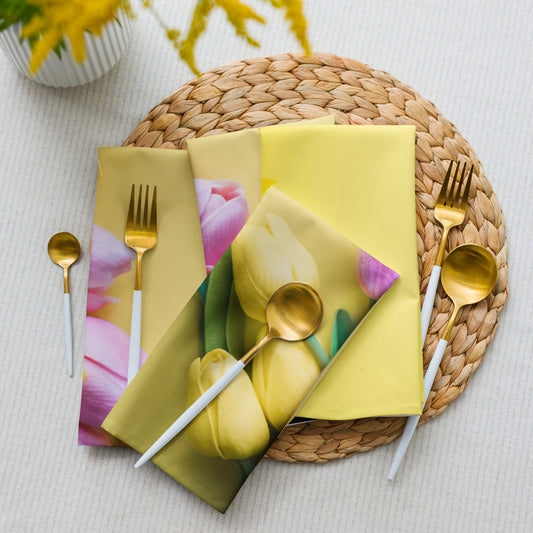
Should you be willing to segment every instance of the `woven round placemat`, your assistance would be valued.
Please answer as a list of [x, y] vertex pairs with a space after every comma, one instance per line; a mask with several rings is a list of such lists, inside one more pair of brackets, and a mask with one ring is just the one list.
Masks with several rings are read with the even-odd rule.
[[[472, 374], [482, 361], [486, 348], [497, 328], [499, 314], [507, 298], [507, 243], [503, 214], [475, 153], [453, 124], [443, 117], [434, 105], [411, 88], [385, 72], [373, 69], [357, 61], [330, 54], [284, 54], [265, 58], [249, 59], [218, 67], [187, 83], [151, 110], [125, 142], [125, 146], [152, 147], [175, 149], [185, 148], [185, 141], [190, 138], [313, 118], [332, 113], [339, 124], [411, 124], [416, 126], [416, 200], [419, 268], [422, 298], [425, 293], [442, 230], [434, 218], [433, 210], [449, 160], [464, 161], [475, 168], [467, 215], [462, 227], [451, 229], [446, 250], [466, 242], [480, 244], [492, 250], [497, 258], [499, 274], [495, 289], [487, 299], [461, 311], [419, 423], [422, 423], [441, 413], [465, 388]], [[288, 462], [325, 462], [372, 449], [397, 438], [403, 430], [405, 418], [384, 417], [344, 421], [316, 421], [285, 428], [265, 457]], [[439, 287], [424, 350], [424, 369], [428, 365], [444, 326], [451, 314], [451, 302]]]

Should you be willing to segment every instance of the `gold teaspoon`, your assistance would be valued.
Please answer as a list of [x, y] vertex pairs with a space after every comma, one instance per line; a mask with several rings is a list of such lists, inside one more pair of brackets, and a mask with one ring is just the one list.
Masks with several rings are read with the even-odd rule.
[[265, 337], [250, 350], [188, 408], [183, 413], [158, 439], [135, 464], [135, 468], [142, 466], [190, 423], [224, 389], [253, 358], [255, 354], [271, 340], [276, 338], [294, 342], [306, 339], [316, 331], [320, 325], [323, 315], [323, 304], [320, 296], [310, 285], [300, 282], [291, 282], [282, 286], [272, 295], [267, 304], [266, 311], [266, 316], [268, 331]]
[[64, 306], [65, 328], [66, 353], [67, 359], [68, 374], [72, 377], [73, 373], [72, 334], [72, 325], [68, 271], [69, 267], [79, 258], [81, 249], [79, 242], [75, 236], [67, 232], [61, 232], [52, 236], [48, 243], [48, 253], [52, 261], [63, 268], [64, 286]]
[[[441, 337], [424, 378], [424, 391], [425, 397], [424, 404], [427, 399], [447, 345], [453, 327], [461, 307], [479, 302], [491, 293], [497, 280], [498, 270], [495, 256], [487, 249], [481, 246], [473, 244], [464, 244], [452, 250], [442, 265], [441, 276], [441, 282], [444, 289], [454, 304], [454, 309]], [[413, 435], [421, 415], [409, 416], [388, 475], [388, 480], [393, 480]]]

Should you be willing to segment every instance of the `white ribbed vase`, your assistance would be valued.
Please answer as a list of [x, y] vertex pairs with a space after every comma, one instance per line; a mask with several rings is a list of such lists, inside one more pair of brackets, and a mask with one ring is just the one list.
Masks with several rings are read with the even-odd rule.
[[131, 20], [124, 12], [120, 11], [117, 17], [118, 21], [109, 22], [104, 28], [100, 36], [85, 33], [84, 37], [86, 56], [82, 63], [78, 63], [73, 57], [71, 50], [70, 43], [66, 41], [68, 51], [63, 51], [61, 60], [52, 50], [35, 75], [29, 75], [28, 68], [31, 52], [27, 39], [20, 43], [21, 24], [17, 24], [0, 33], [0, 46], [14, 66], [25, 76], [40, 83], [54, 87], [75, 87], [91, 82], [102, 76], [114, 67], [122, 56], [128, 45], [131, 33]]

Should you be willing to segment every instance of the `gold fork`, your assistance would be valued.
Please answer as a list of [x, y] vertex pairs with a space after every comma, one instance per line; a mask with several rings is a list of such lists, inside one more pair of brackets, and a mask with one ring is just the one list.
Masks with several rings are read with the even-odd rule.
[[137, 253], [135, 284], [133, 300], [128, 367], [128, 384], [132, 381], [139, 369], [140, 361], [141, 311], [142, 303], [142, 291], [141, 287], [142, 277], [142, 264], [143, 254], [154, 247], [157, 241], [157, 189], [154, 185], [150, 210], [150, 217], [148, 221], [149, 201], [149, 188], [147, 184], [144, 199], [144, 212], [142, 218], [142, 184], [139, 187], [138, 201], [136, 215], [134, 217], [135, 195], [135, 185], [132, 186], [125, 233], [125, 244]]
[[465, 161], [460, 173], [461, 163], [458, 162], [450, 185], [453, 162], [451, 160], [437, 200], [434, 213], [436, 219], [442, 226], [443, 230], [437, 254], [425, 295], [421, 313], [422, 335], [422, 345], [424, 344], [428, 329], [438, 283], [448, 234], [450, 229], [463, 223], [465, 217], [473, 171], [473, 167], [470, 168], [463, 193], [461, 191], [465, 177], [467, 165]]

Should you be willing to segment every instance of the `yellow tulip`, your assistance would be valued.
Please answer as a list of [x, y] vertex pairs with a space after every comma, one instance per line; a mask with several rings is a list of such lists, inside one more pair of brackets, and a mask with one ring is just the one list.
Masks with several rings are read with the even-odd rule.
[[267, 213], [267, 226], [259, 226], [251, 224], [246, 224], [232, 244], [232, 257], [235, 288], [240, 304], [247, 315], [265, 324], [265, 310], [268, 299], [283, 284], [294, 281], [305, 281], [318, 290], [319, 278], [316, 263], [312, 256], [294, 235], [286, 222], [280, 217], [271, 213]]
[[277, 430], [281, 430], [289, 420], [305, 397], [321, 372], [321, 368], [310, 350], [304, 342], [288, 342], [280, 340], [272, 340], [254, 357], [252, 371], [252, 380], [254, 388], [262, 408], [268, 420]]
[[[202, 454], [209, 457], [221, 457], [225, 459], [244, 459], [264, 452], [269, 442], [269, 428], [247, 373], [242, 370], [220, 395], [206, 407], [202, 413], [186, 428], [186, 435], [191, 445]], [[214, 349], [201, 359], [197, 358], [190, 364], [187, 383], [187, 407], [197, 399], [235, 363], [236, 359], [223, 349]]]

